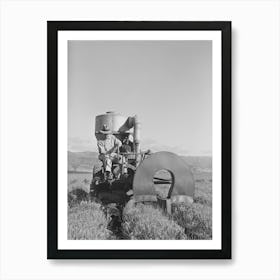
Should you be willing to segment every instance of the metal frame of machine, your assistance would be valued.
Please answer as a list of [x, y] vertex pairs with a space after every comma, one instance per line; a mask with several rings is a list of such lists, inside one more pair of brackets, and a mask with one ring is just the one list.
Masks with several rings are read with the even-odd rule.
[[[94, 165], [92, 182], [90, 188], [90, 199], [98, 199], [103, 205], [116, 204], [117, 209], [122, 209], [127, 202], [142, 203], [154, 203], [160, 205], [171, 215], [171, 203], [176, 201], [192, 203], [194, 194], [194, 181], [193, 176], [189, 168], [180, 157], [173, 153], [169, 152], [159, 152], [152, 154], [151, 151], [141, 151], [140, 146], [140, 122], [138, 116], [126, 117], [114, 112], [106, 112], [106, 114], [96, 116], [95, 127], [95, 135], [98, 141], [103, 141], [104, 135], [99, 132], [104, 125], [111, 131], [113, 135], [123, 142], [123, 141], [128, 134], [133, 134], [133, 139], [131, 143], [131, 151], [121, 152], [118, 148], [117, 153], [118, 160], [113, 166], [113, 177], [110, 179], [106, 178], [104, 168], [97, 168]], [[156, 192], [154, 185], [161, 185], [170, 185], [170, 189], [168, 193], [167, 197], [159, 196]], [[161, 170], [167, 170], [171, 175], [169, 179], [160, 176], [154, 177], [155, 173]], [[129, 171], [124, 174], [124, 170]]]
[[[78, 21], [49, 21], [48, 26], [48, 246], [47, 255], [48, 259], [211, 259], [231, 259], [231, 22], [222, 21], [200, 22], [191, 21], [187, 22], [110, 22]], [[222, 91], [222, 159], [222, 168], [221, 172], [222, 180], [222, 203], [221, 250], [200, 249], [196, 250], [106, 250], [72, 250], [58, 249], [58, 119], [58, 72], [57, 68], [58, 62], [58, 31], [66, 30], [80, 31], [85, 30], [166, 30], [172, 31], [185, 30], [217, 30], [222, 32], [222, 79], [221, 83]], [[193, 193], [192, 176], [180, 161], [177, 156], [171, 153], [163, 152], [151, 154], [147, 151], [141, 151], [139, 147], [138, 126], [138, 119], [130, 116], [115, 133], [120, 137], [134, 127], [134, 140], [132, 153], [123, 155], [128, 160], [130, 155], [132, 175], [128, 178], [121, 173], [115, 179], [124, 180], [127, 188], [118, 196], [123, 198], [122, 205], [131, 199], [131, 195], [127, 195], [127, 191], [132, 189], [135, 202], [158, 201], [152, 188], [148, 185], [153, 183], [151, 177], [155, 171], [161, 169], [167, 169], [176, 179], [171, 189], [168, 199], [179, 199], [183, 196], [192, 197]], [[92, 191], [95, 197], [102, 198], [98, 195], [99, 191], [94, 186], [97, 172], [93, 172]], [[110, 193], [114, 183], [106, 181]], [[96, 128], [105, 123], [96, 120]], [[141, 175], [149, 169], [152, 171], [146, 176]], [[175, 163], [180, 168], [172, 169]], [[98, 139], [98, 128], [95, 135]], [[162, 178], [158, 178], [158, 182], [162, 182]], [[164, 160], [165, 166], [160, 165]], [[165, 205], [168, 209], [168, 201]], [[104, 182], [104, 178], [99, 179]], [[188, 185], [189, 187], [182, 187]]]

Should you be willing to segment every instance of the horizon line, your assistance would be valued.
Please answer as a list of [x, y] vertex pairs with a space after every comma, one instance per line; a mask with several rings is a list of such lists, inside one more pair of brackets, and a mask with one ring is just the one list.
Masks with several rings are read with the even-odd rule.
[[[192, 153], [188, 154], [181, 154], [173, 153], [176, 154], [179, 156], [195, 156], [199, 157], [197, 156], [202, 157], [212, 157], [212, 154], [190, 154]], [[80, 151], [75, 151], [67, 150], [68, 152], [75, 153], [98, 153], [98, 151], [95, 151], [91, 150], [93, 151], [88, 150]], [[156, 152], [151, 151], [151, 153], [155, 153], [160, 151], [154, 151]], [[169, 150], [168, 152], [170, 152]]]

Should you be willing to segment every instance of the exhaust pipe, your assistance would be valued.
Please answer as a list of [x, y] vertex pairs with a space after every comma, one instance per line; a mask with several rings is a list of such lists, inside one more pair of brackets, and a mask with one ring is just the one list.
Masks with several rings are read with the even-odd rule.
[[135, 151], [136, 153], [140, 153], [140, 123], [137, 115], [135, 115], [134, 118], [134, 139]]
[[125, 132], [132, 128], [134, 129], [133, 132], [133, 144], [134, 150], [136, 154], [136, 165], [137, 167], [140, 162], [141, 158], [140, 151], [140, 134], [141, 124], [139, 120], [137, 115], [133, 116], [135, 117], [128, 117], [127, 121], [125, 123], [121, 128], [119, 131]]
[[137, 115], [135, 115], [134, 118], [134, 145], [136, 156], [136, 168], [139, 164], [141, 159], [140, 150], [140, 123]]

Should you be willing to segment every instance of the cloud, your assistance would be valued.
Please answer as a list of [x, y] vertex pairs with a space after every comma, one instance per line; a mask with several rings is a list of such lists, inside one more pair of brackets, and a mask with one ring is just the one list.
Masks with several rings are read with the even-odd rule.
[[148, 138], [144, 139], [141, 141], [142, 146], [143, 145], [153, 145], [158, 143], [154, 140], [149, 138]]
[[152, 139], [143, 139], [140, 144], [141, 145], [141, 149], [144, 150], [150, 149], [153, 152], [163, 151], [167, 151], [172, 152], [179, 155], [188, 156], [192, 155], [203, 156], [211, 156], [212, 152], [209, 150], [202, 150], [196, 151], [188, 150], [179, 146], [171, 146], [160, 143]]
[[167, 151], [182, 155], [186, 155], [189, 154], [189, 151], [178, 146], [171, 146], [165, 145], [154, 140], [150, 139], [144, 139], [140, 144], [142, 149], [145, 150], [149, 149], [153, 152], [162, 151]]
[[[141, 150], [147, 150], [149, 149], [153, 152], [163, 151], [167, 151], [172, 152], [179, 155], [190, 156], [190, 155], [207, 156], [211, 156], [212, 152], [210, 150], [192, 151], [183, 148], [179, 146], [171, 146], [164, 144], [158, 142], [152, 139], [148, 138], [147, 138], [145, 139], [144, 139], [140, 142]], [[83, 139], [79, 137], [70, 137], [68, 140], [68, 150], [74, 152], [94, 151], [97, 152], [97, 142], [95, 138], [89, 139]]]

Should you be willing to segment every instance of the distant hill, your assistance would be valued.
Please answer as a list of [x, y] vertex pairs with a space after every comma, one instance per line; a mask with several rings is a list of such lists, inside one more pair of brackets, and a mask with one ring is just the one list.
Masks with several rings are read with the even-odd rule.
[[190, 167], [196, 171], [204, 171], [211, 172], [212, 170], [212, 157], [210, 156], [181, 156], [181, 157]]
[[87, 171], [92, 171], [94, 165], [99, 163], [98, 157], [98, 153], [96, 152], [91, 152], [87, 151], [83, 152], [74, 152], [68, 151], [68, 171], [78, 171], [82, 172]]
[[[93, 168], [93, 166], [97, 164], [99, 165], [101, 164], [99, 160], [98, 159], [98, 153], [96, 152], [84, 151], [86, 152], [72, 152], [68, 151], [68, 171], [71, 172], [91, 172]], [[194, 171], [200, 172], [201, 171], [211, 172], [212, 170], [212, 157], [210, 156], [181, 156], [181, 157], [191, 168]]]

